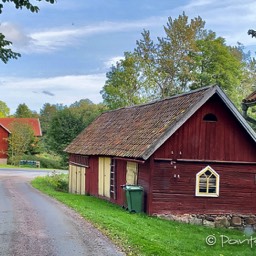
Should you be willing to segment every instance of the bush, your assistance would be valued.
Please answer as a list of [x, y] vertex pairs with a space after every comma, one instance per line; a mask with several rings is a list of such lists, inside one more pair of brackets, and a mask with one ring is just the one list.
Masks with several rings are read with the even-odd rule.
[[51, 174], [46, 177], [47, 185], [53, 188], [54, 190], [64, 192], [68, 192], [68, 174], [60, 174], [53, 171]]
[[63, 169], [61, 161], [57, 158], [49, 158], [42, 156], [38, 155], [24, 155], [22, 158], [22, 160], [29, 160], [36, 161], [40, 161], [40, 168], [58, 169]]

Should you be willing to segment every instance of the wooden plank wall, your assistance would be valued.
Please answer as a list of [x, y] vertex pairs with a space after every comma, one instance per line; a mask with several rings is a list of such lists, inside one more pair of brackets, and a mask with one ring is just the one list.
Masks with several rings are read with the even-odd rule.
[[91, 195], [98, 196], [98, 170], [99, 166], [98, 161], [98, 157], [94, 156], [90, 156], [89, 159], [89, 166], [87, 169], [86, 187], [86, 192]]
[[[214, 96], [200, 109], [179, 129], [154, 153], [154, 158], [193, 159], [206, 159], [228, 161], [247, 161], [256, 162], [256, 144], [226, 106], [220, 101], [218, 96]], [[208, 113], [212, 113], [217, 116], [218, 122], [207, 122], [203, 121], [203, 117]]]
[[[205, 213], [210, 214], [217, 213], [222, 214], [227, 213], [256, 214], [256, 144], [226, 106], [220, 100], [218, 96], [214, 96], [200, 109], [157, 150], [152, 157], [154, 159], [173, 159], [173, 161], [155, 161], [152, 179], [152, 213], [171, 213], [175, 214], [196, 213], [200, 214]], [[196, 174], [209, 164], [220, 176], [220, 194], [218, 198], [202, 197], [195, 197]], [[203, 121], [203, 117], [210, 113], [214, 114], [217, 118], [217, 122], [207, 122]], [[197, 160], [189, 162], [179, 161], [176, 159], [192, 159]], [[234, 162], [249, 162], [252, 164], [239, 164]], [[204, 162], [198, 160], [212, 160], [212, 162]], [[221, 163], [221, 161], [227, 161], [227, 163]], [[219, 163], [214, 163], [214, 161], [219, 161]], [[175, 174], [179, 178], [174, 178]]]
[[120, 186], [125, 184], [126, 174], [126, 161], [119, 160], [115, 160], [116, 162], [116, 200], [111, 199], [111, 201], [118, 204], [123, 206], [125, 201], [125, 194], [123, 188]]
[[143, 164], [139, 164], [138, 169], [138, 185], [142, 186], [144, 190], [144, 211], [147, 213], [150, 207], [151, 202], [148, 196], [150, 192], [150, 161], [148, 160]]
[[231, 213], [248, 214], [256, 214], [256, 165], [241, 165], [219, 164], [213, 164], [209, 165], [220, 175], [220, 192], [219, 197], [195, 197], [196, 179], [196, 174], [206, 166], [205, 164], [191, 163], [177, 163], [175, 170], [170, 163], [158, 161], [155, 164], [155, 169], [152, 186], [152, 203], [153, 213], [186, 214], [186, 213], [205, 214], [227, 214]]
[[0, 126], [0, 158], [1, 158], [7, 159], [8, 155], [7, 157], [8, 144], [7, 140], [9, 135], [7, 131]]

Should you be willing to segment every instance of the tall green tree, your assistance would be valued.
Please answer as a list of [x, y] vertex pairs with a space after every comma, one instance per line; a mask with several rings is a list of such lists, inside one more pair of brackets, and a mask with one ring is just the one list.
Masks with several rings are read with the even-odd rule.
[[0, 102], [0, 118], [9, 116], [10, 112], [10, 109], [5, 102], [1, 101]]
[[68, 107], [57, 112], [56, 113], [52, 119], [50, 125], [49, 129], [47, 133], [47, 141], [51, 150], [65, 159], [65, 155], [66, 155], [63, 151], [70, 142], [83, 130], [85, 126], [81, 115], [75, 115]]
[[58, 107], [56, 105], [52, 105], [48, 103], [45, 103], [40, 111], [40, 122], [43, 135], [47, 134], [47, 132], [49, 129], [51, 122], [52, 119], [58, 110]]
[[133, 105], [145, 102], [147, 98], [146, 96], [148, 87], [143, 87], [140, 80], [140, 72], [136, 58], [134, 54], [127, 52], [124, 53], [124, 58], [116, 63], [116, 66], [112, 66], [110, 71], [106, 75], [107, 79], [103, 88], [100, 93], [101, 93], [105, 104], [111, 109]]
[[[47, 129], [47, 131], [44, 135], [47, 146], [47, 150], [53, 153], [62, 157], [64, 167], [67, 163], [67, 154], [63, 151], [72, 140], [87, 126], [101, 113], [106, 110], [105, 105], [101, 104], [96, 104], [92, 103], [89, 99], [83, 99], [72, 104], [68, 107], [64, 107], [58, 108], [52, 116]], [[50, 106], [46, 105], [45, 109], [49, 109]]]
[[153, 40], [149, 31], [144, 30], [142, 33], [142, 38], [136, 42], [137, 45], [133, 53], [125, 54], [125, 59], [117, 63], [107, 74], [107, 80], [101, 93], [105, 104], [112, 109], [114, 108], [132, 105], [156, 99], [163, 98], [190, 90], [196, 88], [216, 84], [220, 86], [227, 92], [229, 96], [235, 98], [236, 89], [240, 84], [243, 78], [244, 70], [244, 63], [242, 59], [242, 52], [240, 48], [227, 46], [224, 39], [216, 36], [214, 32], [205, 29], [205, 22], [199, 17], [190, 20], [184, 13], [176, 19], [169, 18], [164, 30], [165, 36]]
[[[5, 63], [6, 63], [11, 59], [16, 59], [20, 57], [22, 55], [16, 52], [15, 52], [10, 48], [12, 44], [13, 43], [7, 40], [6, 39], [4, 34], [0, 33], [0, 59]], [[22, 9], [24, 8], [32, 12], [36, 12], [35, 13], [39, 12], [39, 7], [34, 4], [33, 5], [33, 1], [27, 0], [2, 0], [0, 4], [0, 14], [2, 13], [4, 9], [4, 5], [8, 3], [12, 3], [15, 7], [17, 9]], [[56, 1], [54, 0], [43, 0], [52, 4]], [[41, 0], [35, 0], [38, 2], [43, 1]]]
[[198, 52], [191, 53], [193, 60], [192, 77], [191, 82], [192, 80], [192, 89], [206, 86], [214, 84], [217, 84], [225, 90], [231, 95], [236, 86], [240, 85], [242, 79], [244, 64], [242, 60], [242, 54], [241, 50], [237, 47], [230, 47], [225, 44], [225, 39], [220, 37], [216, 38], [216, 34], [213, 32], [209, 32], [205, 38], [196, 41]]
[[38, 117], [38, 114], [29, 109], [29, 108], [24, 102], [23, 104], [19, 104], [14, 115], [15, 117], [20, 118], [29, 118]]
[[184, 13], [176, 19], [168, 18], [168, 22], [164, 27], [165, 37], [157, 37], [157, 42], [154, 42], [151, 38], [149, 30], [142, 33], [142, 39], [137, 41], [137, 47], [135, 50], [140, 68], [145, 84], [148, 84], [156, 95], [157, 98], [162, 98], [185, 91], [188, 89], [191, 79], [191, 71], [194, 66], [194, 60], [191, 53], [198, 52], [196, 41], [202, 38], [206, 34], [206, 30], [204, 29], [205, 23], [199, 16], [189, 21], [188, 17]]
[[11, 130], [11, 134], [8, 139], [9, 148], [8, 149], [9, 161], [13, 164], [17, 165], [20, 159], [21, 161], [22, 156], [36, 146], [36, 143], [33, 130], [32, 129], [28, 124], [23, 123], [13, 122], [12, 125]]
[[99, 114], [106, 110], [106, 109], [105, 105], [101, 104], [94, 104], [91, 100], [87, 99], [81, 99], [81, 100], [74, 103], [69, 106], [70, 111], [75, 115], [77, 116], [81, 116], [82, 119], [85, 127], [86, 126], [89, 125]]

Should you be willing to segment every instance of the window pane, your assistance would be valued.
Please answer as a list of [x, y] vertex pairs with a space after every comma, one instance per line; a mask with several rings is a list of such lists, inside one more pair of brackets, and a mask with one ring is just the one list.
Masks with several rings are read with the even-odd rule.
[[207, 168], [206, 167], [205, 172], [204, 172], [199, 176], [198, 185], [199, 193], [210, 194], [216, 194], [217, 192], [217, 177], [214, 172], [210, 171], [212, 170]]

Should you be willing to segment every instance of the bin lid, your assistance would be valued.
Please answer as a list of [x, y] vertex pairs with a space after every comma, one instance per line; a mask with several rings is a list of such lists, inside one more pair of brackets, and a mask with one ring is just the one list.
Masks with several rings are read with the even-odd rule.
[[137, 190], [142, 191], [143, 189], [143, 187], [142, 186], [132, 185], [126, 185], [125, 188], [125, 190], [130, 190], [128, 191], [132, 190], [135, 191], [133, 190], [139, 191]]

